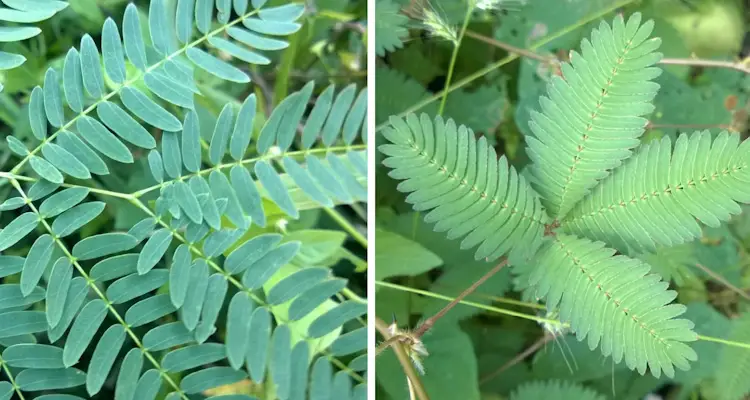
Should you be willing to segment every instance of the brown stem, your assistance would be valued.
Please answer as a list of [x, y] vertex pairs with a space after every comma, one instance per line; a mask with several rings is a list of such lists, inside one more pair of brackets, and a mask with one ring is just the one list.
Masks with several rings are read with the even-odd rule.
[[457, 305], [467, 296], [473, 292], [483, 283], [502, 269], [508, 263], [507, 259], [500, 263], [465, 290], [457, 297], [437, 313], [426, 320], [414, 331], [413, 335], [417, 338], [421, 338], [427, 331], [433, 327], [435, 323], [449, 311]]
[[[406, 354], [400, 342], [394, 341], [391, 346], [405, 373], [410, 384], [417, 396], [418, 400], [429, 400], [428, 396], [419, 376], [415, 370], [409, 358]], [[376, 328], [387, 341], [391, 340], [391, 335], [388, 329], [388, 326], [381, 318], [375, 317]]]
[[696, 266], [715, 280], [724, 285], [731, 290], [738, 294], [745, 299], [750, 300], [750, 296], [744, 291], [730, 283], [725, 278], [699, 263], [695, 263]]
[[507, 362], [496, 370], [484, 376], [478, 383], [481, 385], [491, 380], [506, 370], [519, 363], [535, 352], [555, 337], [550, 334], [545, 334], [529, 347], [512, 359]]
[[744, 62], [725, 61], [713, 60], [708, 60], [693, 58], [684, 59], [670, 58], [663, 58], [659, 64], [692, 66], [703, 67], [712, 67], [732, 69], [738, 71], [748, 74], [750, 74], [750, 67], [746, 66]]
[[556, 59], [555, 58], [542, 55], [526, 49], [519, 48], [472, 31], [466, 29], [465, 35], [503, 49], [511, 53], [518, 54], [518, 55], [548, 63]]

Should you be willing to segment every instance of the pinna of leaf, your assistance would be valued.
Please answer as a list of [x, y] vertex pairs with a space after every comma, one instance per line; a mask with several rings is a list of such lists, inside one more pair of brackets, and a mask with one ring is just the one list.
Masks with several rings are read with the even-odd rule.
[[643, 145], [640, 140], [648, 121], [643, 117], [655, 110], [652, 102], [660, 86], [652, 81], [662, 72], [655, 65], [660, 59], [659, 38], [649, 38], [654, 21], [642, 22], [638, 12], [626, 20], [618, 15], [611, 25], [602, 22], [561, 67], [562, 76], [552, 76], [529, 122], [532, 134], [525, 138], [532, 164], [526, 173], [519, 173], [504, 156], [499, 157], [485, 137], [476, 138], [471, 130], [439, 117], [408, 115], [404, 118], [392, 117], [383, 134], [389, 143], [379, 147], [391, 177], [401, 181], [397, 189], [408, 194], [406, 199], [439, 232], [446, 232], [449, 239], [461, 239], [461, 249], [475, 248], [475, 258], [491, 261], [505, 256], [531, 295], [545, 300], [548, 311], [559, 311], [561, 321], [567, 323], [580, 341], [587, 340], [588, 346], [642, 374], [649, 370], [653, 376], [674, 376], [676, 369], [688, 370], [698, 356], [687, 343], [698, 339], [691, 321], [679, 318], [686, 307], [672, 302], [678, 294], [638, 256], [661, 246], [673, 246], [701, 237], [700, 222], [715, 227], [741, 211], [738, 203], [750, 203], [746, 182], [750, 181], [750, 141], [740, 141], [739, 135], [722, 132], [714, 136], [706, 131], [683, 134], [673, 141], [668, 137]]

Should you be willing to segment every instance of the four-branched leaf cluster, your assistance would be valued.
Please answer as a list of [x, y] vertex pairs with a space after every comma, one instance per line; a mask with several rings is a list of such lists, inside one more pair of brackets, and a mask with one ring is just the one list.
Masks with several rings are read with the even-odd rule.
[[[199, 394], [210, 397], [216, 387], [237, 385], [231, 399], [254, 399], [246, 392], [266, 398], [295, 399], [363, 398], [367, 391], [362, 374], [366, 366], [367, 329], [355, 320], [367, 312], [365, 301], [347, 289], [347, 281], [333, 275], [328, 268], [308, 264], [303, 242], [286, 239], [285, 220], [300, 218], [300, 210], [366, 201], [365, 115], [367, 111], [366, 92], [351, 85], [338, 92], [330, 85], [313, 101], [314, 83], [284, 98], [263, 123], [258, 136], [252, 135], [258, 119], [255, 94], [223, 108], [210, 133], [203, 130], [192, 100], [201, 93], [193, 76], [196, 67], [219, 78], [240, 83], [250, 82], [247, 74], [224, 58], [227, 54], [246, 63], [265, 64], [271, 62], [260, 51], [282, 50], [288, 43], [275, 37], [296, 33], [305, 7], [297, 3], [264, 9], [264, 1], [179, 0], [171, 15], [164, 0], [152, 0], [146, 30], [133, 3], [127, 6], [121, 30], [108, 18], [102, 31], [101, 54], [90, 36], [84, 36], [79, 49], [69, 49], [61, 71], [48, 69], [43, 87], [33, 88], [28, 115], [33, 135], [28, 144], [10, 135], [7, 144], [20, 160], [11, 170], [0, 175], [17, 193], [0, 204], [0, 211], [17, 213], [0, 232], [0, 364], [4, 376], [0, 383], [0, 400], [43, 392], [51, 398], [79, 399], [78, 394], [100, 395], [105, 386], [113, 390], [115, 400], [153, 399], [162, 391], [170, 399], [187, 399]], [[137, 161], [141, 153], [156, 184], [126, 194], [103, 184], [114, 168]], [[123, 202], [144, 216], [127, 230], [85, 235], [81, 232]], [[143, 40], [143, 32], [150, 32], [150, 44]]]
[[505, 255], [514, 266], [520, 283], [536, 297], [545, 298], [548, 310], [559, 310], [560, 319], [593, 349], [599, 346], [603, 354], [643, 374], [648, 368], [655, 377], [674, 374], [674, 367], [687, 371], [698, 356], [685, 342], [697, 340], [691, 321], [676, 318], [685, 312], [685, 306], [671, 303], [677, 295], [639, 256], [658, 247], [682, 244], [701, 236], [700, 222], [713, 227], [741, 212], [739, 203], [750, 203], [750, 141], [741, 142], [738, 134], [699, 132], [680, 135], [674, 142], [668, 137], [645, 144], [640, 143], [659, 86], [652, 81], [662, 71], [654, 65], [661, 59], [659, 38], [649, 38], [654, 22], [641, 23], [640, 14], [634, 14], [627, 22], [619, 15], [611, 26], [603, 22], [581, 44], [581, 52], [571, 52], [570, 62], [561, 64], [561, 76], [553, 76], [547, 87], [547, 95], [539, 99], [541, 111], [532, 111], [529, 124], [533, 134], [525, 138], [532, 165], [522, 173], [509, 164], [505, 156], [499, 158], [484, 136], [477, 139], [472, 131], [449, 120], [410, 115], [404, 119], [393, 116], [383, 134], [392, 143], [381, 146], [391, 177], [401, 180], [398, 189], [409, 193], [406, 199], [438, 231], [447, 232], [448, 238], [462, 238], [461, 249], [477, 247], [476, 258], [491, 261]]

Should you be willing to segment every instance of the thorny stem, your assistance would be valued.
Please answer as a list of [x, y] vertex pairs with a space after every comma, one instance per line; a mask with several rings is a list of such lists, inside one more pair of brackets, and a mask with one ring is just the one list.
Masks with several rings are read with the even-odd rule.
[[541, 337], [529, 347], [504, 364], [496, 370], [486, 375], [480, 379], [479, 384], [481, 385], [491, 380], [513, 366], [521, 362], [555, 337], [550, 334], [546, 334]]
[[696, 263], [695, 266], [700, 269], [707, 274], [713, 279], [717, 281], [747, 300], [750, 300], [750, 295], [741, 289], [737, 287], [732, 284], [719, 274], [706, 267], [699, 263]]
[[441, 102], [438, 111], [438, 115], [442, 115], [445, 107], [457, 59], [459, 50], [465, 33], [466, 33], [468, 25], [471, 19], [473, 8], [472, 4], [469, 4], [464, 19], [463, 24], [459, 33], [458, 39], [454, 47], [450, 62]]
[[[394, 352], [406, 375], [410, 386], [414, 391], [419, 400], [429, 400], [429, 397], [420, 378], [400, 342], [395, 341], [392, 346]], [[392, 339], [389, 331], [388, 326], [382, 319], [375, 317], [375, 325], [377, 329], [387, 342]]]
[[498, 272], [509, 263], [506, 258], [478, 280], [473, 283], [470, 287], [465, 290], [457, 297], [437, 313], [426, 320], [414, 331], [414, 336], [417, 338], [421, 338], [427, 331], [433, 327], [435, 323], [449, 311], [457, 305], [467, 296], [472, 293], [483, 283]]

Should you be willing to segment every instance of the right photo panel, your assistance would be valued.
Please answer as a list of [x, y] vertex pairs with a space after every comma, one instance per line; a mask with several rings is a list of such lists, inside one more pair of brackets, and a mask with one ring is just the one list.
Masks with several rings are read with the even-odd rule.
[[740, 400], [750, 393], [750, 146], [748, 124], [750, 85], [750, 3], [743, 1], [583, 0], [375, 0], [375, 135], [375, 252], [376, 338], [376, 398], [385, 400], [678, 399]]

